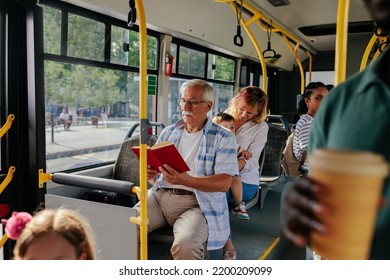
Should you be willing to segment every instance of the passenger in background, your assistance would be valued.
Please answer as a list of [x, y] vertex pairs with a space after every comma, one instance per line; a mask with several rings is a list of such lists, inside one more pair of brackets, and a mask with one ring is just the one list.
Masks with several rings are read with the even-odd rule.
[[[375, 152], [383, 156], [390, 163], [390, 129], [389, 107], [390, 101], [390, 50], [387, 49], [363, 71], [356, 74], [332, 90], [316, 116], [310, 135], [309, 153], [318, 148], [349, 149]], [[310, 234], [313, 230], [319, 234], [325, 234], [329, 229], [316, 217], [327, 215], [332, 215], [331, 211], [324, 205], [315, 200], [315, 194], [322, 191], [321, 186], [307, 178], [301, 178], [291, 185], [287, 185], [283, 194], [282, 207], [285, 219], [283, 223], [283, 231], [286, 237], [299, 247], [303, 247], [308, 243]], [[378, 208], [378, 216], [373, 239], [371, 246], [370, 259], [381, 259], [386, 260], [390, 259], [390, 203], [390, 181], [388, 177], [384, 184], [382, 201], [388, 201]], [[387, 34], [390, 30], [390, 0], [363, 0], [374, 19], [378, 28], [381, 28], [383, 33]]]
[[[226, 128], [235, 134], [234, 117], [228, 113], [220, 112], [215, 114], [213, 118], [213, 122], [222, 126]], [[231, 195], [233, 199], [234, 207], [239, 207], [239, 205], [243, 203], [242, 198], [242, 184], [240, 176], [236, 176], [233, 180], [232, 184], [230, 188]], [[243, 151], [239, 145], [237, 149], [238, 153], [238, 159], [243, 158], [248, 161], [253, 155], [248, 151], [244, 150]], [[240, 211], [234, 211], [233, 214], [240, 219], [249, 220], [249, 216], [244, 208]]]
[[6, 221], [5, 231], [10, 239], [16, 240], [16, 244], [14, 248], [14, 258], [18, 260], [91, 260], [95, 259], [94, 244], [94, 239], [92, 231], [88, 223], [83, 216], [74, 211], [66, 209], [46, 209], [38, 212], [33, 217], [29, 214], [25, 212], [14, 212], [11, 218]]
[[[190, 168], [189, 172], [180, 173], [166, 165], [158, 170], [148, 168], [148, 179], [150, 183], [155, 183], [148, 198], [148, 213], [149, 221], [148, 228], [149, 232], [162, 227], [173, 226], [174, 241], [170, 250], [174, 259], [206, 259], [208, 250], [214, 250], [222, 248], [230, 235], [229, 212], [225, 194], [231, 185], [233, 178], [238, 175], [237, 160], [237, 142], [234, 135], [221, 126], [214, 124], [207, 114], [212, 109], [215, 98], [215, 92], [210, 84], [203, 80], [195, 79], [184, 82], [180, 89], [179, 103], [182, 110], [182, 119], [162, 131], [156, 143], [167, 141], [173, 142]], [[162, 172], [158, 176], [157, 172]]]
[[314, 117], [322, 102], [328, 92], [327, 87], [321, 82], [310, 82], [305, 88], [303, 99], [308, 109], [307, 114], [302, 114], [296, 125], [295, 130], [293, 146], [293, 151], [295, 156], [298, 161], [303, 161], [303, 158], [305, 158], [303, 165], [301, 167], [302, 171], [307, 174], [308, 170], [308, 163], [306, 157], [307, 148], [309, 144], [309, 134], [310, 130]]
[[[292, 123], [295, 124], [297, 123], [299, 119], [302, 115], [307, 113], [308, 109], [304, 98], [302, 98], [299, 102], [297, 108], [297, 110], [294, 116], [293, 121]], [[294, 128], [295, 130], [295, 127]]]
[[[262, 152], [267, 141], [268, 130], [268, 126], [265, 120], [267, 115], [268, 98], [264, 91], [255, 86], [249, 86], [241, 89], [232, 99], [226, 112], [233, 115], [236, 132], [237, 142], [242, 149], [250, 152], [253, 156], [248, 160], [239, 157], [238, 162], [243, 189], [243, 201], [247, 201], [253, 198], [259, 190], [259, 180], [260, 176], [259, 169], [259, 159]], [[230, 238], [224, 247], [224, 259], [236, 259], [236, 251]], [[231, 210], [236, 215], [241, 212], [246, 212], [245, 205], [246, 204], [242, 203]], [[228, 196], [229, 201], [233, 200], [229, 191]]]

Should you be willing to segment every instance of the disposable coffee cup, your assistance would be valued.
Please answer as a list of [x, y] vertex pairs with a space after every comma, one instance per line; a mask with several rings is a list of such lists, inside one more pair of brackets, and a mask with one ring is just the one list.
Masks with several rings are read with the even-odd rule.
[[323, 192], [316, 197], [320, 203], [326, 205], [330, 212], [317, 218], [328, 228], [328, 233], [322, 234], [313, 231], [310, 238], [310, 247], [324, 259], [339, 260], [357, 260], [368, 259], [370, 251], [383, 184], [389, 172], [388, 164], [382, 156], [371, 152], [363, 151], [322, 149], [316, 149], [308, 158], [311, 178], [323, 187]]

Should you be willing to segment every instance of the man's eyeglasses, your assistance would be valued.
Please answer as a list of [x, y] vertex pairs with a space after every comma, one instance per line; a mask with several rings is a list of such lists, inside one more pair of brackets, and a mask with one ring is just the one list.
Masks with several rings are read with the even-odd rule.
[[202, 103], [206, 102], [208, 102], [204, 100], [200, 101], [195, 101], [182, 99], [178, 99], [180, 100], [178, 101], [181, 106], [185, 106], [186, 104], [190, 107], [195, 107]]

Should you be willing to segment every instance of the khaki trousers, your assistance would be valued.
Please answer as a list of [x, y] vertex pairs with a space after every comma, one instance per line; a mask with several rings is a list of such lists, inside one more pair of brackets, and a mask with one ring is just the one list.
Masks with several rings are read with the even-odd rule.
[[[195, 195], [190, 195], [176, 194], [169, 190], [159, 189], [148, 197], [148, 218], [149, 216], [148, 233], [163, 227], [169, 226], [173, 227], [174, 241], [170, 250], [172, 255], [175, 260], [187, 260], [204, 259], [207, 254], [207, 247], [208, 229], [207, 222], [200, 208]], [[139, 212], [139, 205], [134, 206]]]

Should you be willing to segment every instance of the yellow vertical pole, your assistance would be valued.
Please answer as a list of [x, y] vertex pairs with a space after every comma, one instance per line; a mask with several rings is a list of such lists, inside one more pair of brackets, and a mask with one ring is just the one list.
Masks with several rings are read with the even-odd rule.
[[336, 35], [335, 58], [335, 83], [334, 81], [335, 86], [344, 81], [346, 77], [346, 66], [347, 52], [348, 30], [348, 24], [349, 12], [350, 0], [339, 0], [338, 5], [337, 22]]
[[306, 52], [309, 58], [309, 82], [308, 80], [309, 84], [312, 80], [312, 56], [310, 52], [310, 51], [307, 50]]
[[[140, 137], [140, 187], [136, 187], [135, 190], [140, 200], [140, 216], [136, 218], [131, 218], [130, 221], [139, 225], [140, 229], [140, 259], [145, 261], [148, 257], [147, 252], [147, 228], [148, 224], [147, 203], [147, 152], [147, 145], [141, 140], [142, 132], [141, 130]], [[139, 25], [140, 56], [140, 78], [139, 93], [140, 99], [139, 103], [140, 113], [140, 126], [143, 120], [147, 119], [147, 38], [145, 14], [142, 0], [135, 0]]]

